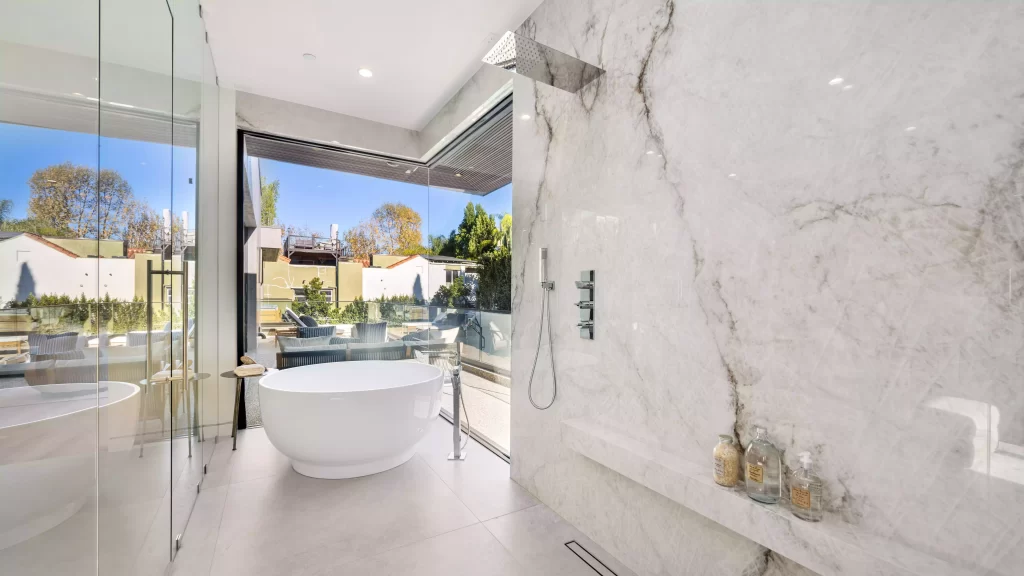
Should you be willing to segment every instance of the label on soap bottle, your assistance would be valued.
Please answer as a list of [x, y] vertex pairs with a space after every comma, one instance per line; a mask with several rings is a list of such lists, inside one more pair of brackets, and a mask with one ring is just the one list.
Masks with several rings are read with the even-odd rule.
[[714, 474], [716, 478], [720, 478], [724, 477], [725, 473], [725, 465], [724, 461], [720, 458], [714, 458]]
[[804, 488], [793, 486], [795, 487], [791, 487], [791, 501], [794, 506], [807, 510], [811, 510], [811, 492]]
[[746, 469], [746, 474], [748, 479], [753, 482], [759, 483], [763, 483], [763, 466], [755, 464], [748, 463]]

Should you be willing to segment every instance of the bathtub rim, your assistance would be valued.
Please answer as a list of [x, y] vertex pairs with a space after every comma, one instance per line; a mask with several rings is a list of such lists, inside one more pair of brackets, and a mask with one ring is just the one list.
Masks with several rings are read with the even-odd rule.
[[[278, 370], [264, 374], [258, 381], [259, 388], [282, 393], [311, 395], [336, 394], [376, 393], [391, 390], [399, 390], [411, 387], [424, 385], [438, 379], [444, 384], [444, 371], [436, 366], [413, 360], [354, 360], [313, 364]], [[376, 365], [392, 365], [397, 363], [413, 364], [431, 369], [436, 372], [428, 377], [414, 382], [404, 382], [400, 384], [381, 388], [369, 389], [364, 388], [345, 390], [296, 390], [266, 385], [267, 380], [276, 377], [282, 379], [281, 375], [306, 368], [321, 368], [325, 366], [358, 364], [365, 365], [371, 364]]]
[[[24, 422], [7, 426], [0, 426], [0, 430], [9, 430], [24, 426], [31, 426], [57, 419], [72, 416], [87, 411], [110, 407], [125, 401], [129, 400], [135, 396], [141, 394], [141, 386], [127, 382], [119, 381], [103, 381], [99, 383], [116, 384], [131, 387], [131, 392], [122, 398], [115, 401], [100, 405], [89, 406], [82, 408], [27, 422]], [[79, 385], [90, 386], [97, 385], [96, 394], [94, 397], [98, 399], [98, 383], [63, 383], [61, 384], [47, 384], [31, 386], [26, 387], [32, 389], [55, 387], [60, 386], [70, 386]], [[17, 406], [10, 406], [8, 407], [0, 407], [0, 409], [15, 408]], [[7, 390], [16, 390], [22, 387], [15, 387]]]

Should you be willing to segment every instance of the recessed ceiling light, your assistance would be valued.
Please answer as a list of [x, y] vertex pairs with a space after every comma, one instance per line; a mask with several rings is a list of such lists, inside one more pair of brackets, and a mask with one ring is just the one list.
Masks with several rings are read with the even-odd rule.
[[646, 153], [648, 155], [653, 155], [654, 153], [654, 151], [652, 150], [647, 150]]
[[359, 75], [365, 78], [369, 78], [373, 76], [373, 72], [370, 69], [366, 68], [361, 68], [357, 71]]
[[306, 60], [308, 61], [312, 61], [316, 60], [316, 55], [311, 53], [304, 53], [302, 57]]
[[528, 114], [522, 114], [520, 118], [523, 120], [527, 120], [531, 119], [531, 116]]
[[916, 127], [914, 126], [910, 126], [905, 129], [906, 132], [911, 132], [916, 130]]
[[462, 174], [460, 173], [456, 173], [455, 176], [458, 177], [462, 177]]
[[407, 174], [411, 174], [412, 170], [410, 169], [408, 169], [404, 172]]
[[837, 77], [832, 79], [829, 83], [830, 86], [834, 86], [839, 85], [843, 83], [844, 79], [840, 77]]
[[848, 84], [848, 85], [843, 86], [842, 90], [845, 91], [851, 90], [854, 86], [852, 84]]

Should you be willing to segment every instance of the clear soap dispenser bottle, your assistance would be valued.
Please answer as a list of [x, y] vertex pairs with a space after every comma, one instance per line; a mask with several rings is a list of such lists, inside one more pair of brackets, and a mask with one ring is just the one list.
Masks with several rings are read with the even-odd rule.
[[802, 520], [816, 522], [822, 520], [822, 483], [819, 477], [813, 474], [811, 454], [807, 452], [801, 452], [799, 456], [801, 464], [801, 468], [793, 478], [790, 485], [792, 510], [793, 514]]
[[780, 451], [768, 440], [766, 428], [759, 426], [755, 426], [755, 437], [749, 444], [745, 453], [745, 464], [746, 488], [748, 496], [756, 501], [768, 504], [775, 504], [781, 499], [782, 491]]

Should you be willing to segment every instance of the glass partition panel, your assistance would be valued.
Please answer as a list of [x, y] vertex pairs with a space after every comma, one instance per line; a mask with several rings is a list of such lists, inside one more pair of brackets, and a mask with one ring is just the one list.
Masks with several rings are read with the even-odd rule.
[[172, 539], [170, 527], [171, 388], [161, 376], [171, 362], [172, 337], [167, 325], [175, 314], [167, 272], [171, 262], [163, 247], [172, 231], [166, 210], [171, 208], [173, 86], [172, 17], [163, 0], [101, 0], [99, 93], [100, 111], [100, 242], [118, 239], [120, 252], [98, 258], [104, 315], [100, 319], [99, 374], [110, 390], [139, 390], [134, 410], [108, 410], [100, 413], [100, 429], [111, 435], [107, 451], [102, 445], [105, 438], [101, 433], [99, 468], [99, 574], [135, 574], [160, 573], [170, 560]]
[[[447, 164], [443, 162], [431, 168], [430, 204], [428, 244], [432, 253], [428, 275], [429, 327], [442, 333], [453, 332], [457, 337], [462, 406], [459, 411], [462, 422], [478, 439], [507, 456], [510, 452], [511, 332], [511, 277], [512, 185], [504, 184], [493, 189], [487, 184], [507, 181], [505, 173], [486, 172], [474, 165]], [[450, 419], [454, 417], [452, 389], [446, 385], [442, 409]], [[476, 176], [464, 189], [455, 187], [461, 179]]]
[[[97, 430], [97, 412], [130, 407], [130, 388], [111, 389], [97, 386], [97, 350], [101, 337], [97, 320], [98, 254], [109, 246], [100, 240], [96, 210], [98, 90], [98, 5], [97, 1], [0, 2], [0, 574], [95, 574], [98, 486], [95, 472], [97, 451], [110, 449], [108, 439]], [[76, 26], [54, 26], [55, 12]]]
[[[196, 217], [196, 240], [201, 237], [199, 233], [201, 219], [218, 222], [217, 198], [219, 149], [218, 126], [219, 112], [217, 78], [210, 46], [204, 42], [203, 51], [202, 90], [199, 127], [199, 160]], [[206, 310], [198, 288], [200, 280], [204, 287], [216, 286], [217, 255], [212, 243], [202, 247], [198, 241], [195, 248], [196, 262], [196, 286], [192, 293], [196, 317], [205, 319], [203, 323], [196, 322], [193, 347], [196, 353], [197, 371], [215, 371], [218, 341], [216, 335], [216, 323], [209, 320], [216, 311], [212, 308]], [[217, 437], [218, 395], [218, 378], [203, 378], [196, 381], [199, 428], [198, 435], [204, 447], [202, 451], [204, 466], [208, 466], [212, 458]]]
[[196, 343], [197, 310], [195, 299], [197, 280], [197, 195], [199, 176], [199, 137], [203, 98], [202, 92], [205, 39], [198, 0], [171, 0], [170, 5], [174, 18], [172, 171], [170, 204], [174, 231], [170, 239], [169, 251], [174, 271], [172, 297], [176, 320], [172, 329], [181, 338], [171, 349], [172, 365], [180, 371], [172, 376], [170, 407], [171, 411], [172, 536], [175, 540], [172, 556], [176, 551], [195, 503], [203, 476], [203, 453], [198, 424], [199, 403], [201, 399], [198, 388], [204, 375], [199, 368]]

